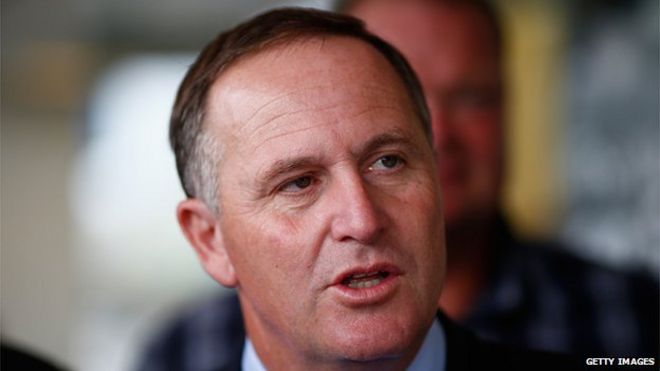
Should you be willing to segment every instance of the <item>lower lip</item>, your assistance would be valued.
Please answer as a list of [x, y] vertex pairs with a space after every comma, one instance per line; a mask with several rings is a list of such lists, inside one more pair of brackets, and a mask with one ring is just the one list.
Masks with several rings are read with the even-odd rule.
[[400, 275], [390, 274], [376, 285], [366, 288], [351, 288], [342, 284], [337, 284], [330, 287], [331, 291], [337, 296], [338, 301], [344, 305], [351, 307], [356, 307], [374, 305], [384, 302], [394, 295], [398, 288]]

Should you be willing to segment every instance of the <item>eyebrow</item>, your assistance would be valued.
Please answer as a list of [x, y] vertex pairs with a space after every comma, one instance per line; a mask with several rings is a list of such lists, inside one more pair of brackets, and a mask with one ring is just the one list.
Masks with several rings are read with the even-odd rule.
[[[258, 187], [260, 193], [268, 192], [270, 183], [281, 175], [306, 167], [318, 166], [322, 161], [322, 157], [317, 155], [305, 156], [297, 156], [293, 156], [279, 159], [272, 164], [261, 174], [257, 177]], [[362, 159], [379, 148], [390, 145], [401, 145], [417, 155], [419, 151], [409, 138], [400, 131], [397, 130], [389, 133], [385, 133], [375, 136], [355, 150], [350, 153], [358, 159]]]
[[396, 130], [391, 132], [378, 135], [372, 138], [356, 150], [351, 153], [358, 158], [362, 158], [382, 147], [390, 145], [402, 145], [417, 154], [418, 150], [409, 137], [399, 130]]
[[318, 156], [300, 156], [298, 157], [294, 156], [277, 160], [272, 164], [268, 168], [264, 173], [258, 176], [258, 189], [263, 193], [267, 191], [267, 186], [275, 179], [282, 174], [288, 173], [297, 169], [319, 164], [322, 159]]

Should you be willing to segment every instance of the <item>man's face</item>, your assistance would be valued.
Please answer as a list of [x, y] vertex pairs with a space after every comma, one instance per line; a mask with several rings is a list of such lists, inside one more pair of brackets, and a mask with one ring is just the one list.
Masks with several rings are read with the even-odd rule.
[[[232, 270], [232, 279], [218, 278], [221, 283], [237, 286], [251, 340], [256, 343], [278, 343], [316, 360], [357, 359], [363, 360], [402, 354], [419, 345], [435, 314], [444, 272], [444, 252], [440, 198], [433, 153], [402, 82], [384, 57], [365, 43], [349, 38], [327, 37], [279, 47], [246, 58], [224, 72], [209, 93], [207, 125], [224, 145], [219, 172], [219, 228]], [[215, 267], [205, 267], [213, 276]]]
[[423, 86], [431, 114], [435, 145], [438, 153], [438, 171], [442, 186], [445, 220], [448, 230], [490, 216], [497, 207], [502, 173], [502, 143], [501, 132], [502, 108], [500, 88], [501, 78], [499, 59], [492, 32], [482, 15], [469, 6], [457, 4], [442, 4], [428, 2], [390, 1], [379, 0], [359, 2], [352, 14], [364, 20], [370, 30], [398, 48], [409, 61], [418, 75]]

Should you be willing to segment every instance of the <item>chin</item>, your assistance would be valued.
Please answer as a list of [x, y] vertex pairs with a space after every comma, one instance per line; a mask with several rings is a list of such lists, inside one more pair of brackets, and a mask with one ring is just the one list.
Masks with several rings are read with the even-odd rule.
[[369, 320], [350, 319], [342, 325], [334, 326], [329, 340], [339, 357], [347, 361], [362, 362], [385, 360], [389, 360], [402, 357], [416, 345], [420, 333], [419, 326], [415, 321], [402, 321], [400, 317], [395, 319], [376, 318], [380, 316], [369, 315]]
[[341, 350], [341, 358], [346, 361], [353, 362], [372, 362], [383, 361], [401, 358], [406, 354], [407, 348], [402, 340], [402, 339], [384, 341], [381, 338], [376, 341], [372, 342], [359, 341], [361, 342], [350, 342], [344, 345]]

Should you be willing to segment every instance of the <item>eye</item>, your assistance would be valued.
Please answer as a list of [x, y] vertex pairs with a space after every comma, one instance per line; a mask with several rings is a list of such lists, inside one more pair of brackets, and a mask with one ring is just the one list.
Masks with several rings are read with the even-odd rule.
[[286, 183], [281, 186], [279, 190], [283, 192], [294, 193], [299, 192], [309, 187], [313, 182], [312, 176], [302, 176]]
[[377, 170], [387, 170], [394, 169], [400, 166], [403, 162], [402, 158], [396, 155], [386, 155], [377, 159], [369, 168], [370, 171]]

